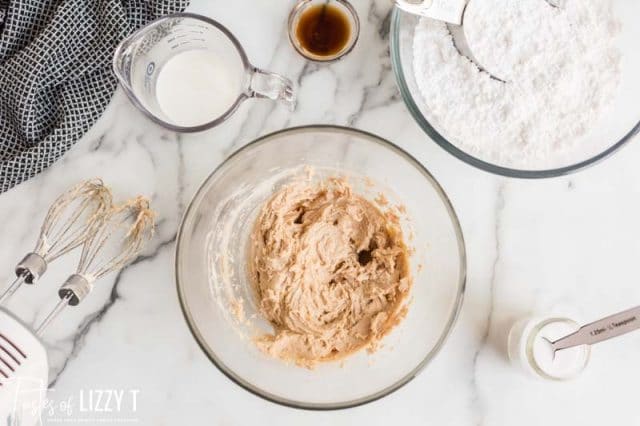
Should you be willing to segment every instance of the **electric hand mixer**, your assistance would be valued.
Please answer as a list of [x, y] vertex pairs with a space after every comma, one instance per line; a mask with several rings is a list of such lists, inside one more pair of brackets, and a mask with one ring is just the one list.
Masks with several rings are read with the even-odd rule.
[[39, 327], [35, 335], [32, 329], [6, 310], [0, 308], [0, 421], [10, 425], [37, 424], [48, 383], [48, 362], [45, 348], [39, 338], [47, 325], [66, 305], [76, 305], [86, 297], [93, 287], [94, 281], [108, 273], [122, 268], [137, 256], [153, 233], [154, 219], [147, 200], [140, 197], [116, 207], [112, 207], [110, 191], [98, 180], [91, 180], [76, 186], [60, 196], [51, 207], [45, 219], [36, 249], [23, 260], [16, 269], [17, 279], [5, 292], [0, 299], [5, 302], [23, 282], [34, 283], [46, 269], [47, 263], [68, 252], [79, 245], [83, 245], [81, 259], [76, 272], [67, 279], [59, 291], [60, 301]]

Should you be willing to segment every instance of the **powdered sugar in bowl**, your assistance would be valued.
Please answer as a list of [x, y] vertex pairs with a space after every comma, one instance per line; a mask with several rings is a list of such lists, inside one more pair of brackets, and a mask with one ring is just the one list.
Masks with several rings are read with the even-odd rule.
[[556, 8], [544, 0], [469, 0], [463, 21], [466, 38], [474, 54], [506, 77], [504, 82], [492, 78], [459, 53], [445, 24], [395, 10], [392, 18], [391, 51], [394, 70], [403, 98], [414, 118], [430, 138], [459, 159], [489, 172], [512, 177], [535, 178], [558, 176], [578, 170], [606, 157], [632, 138], [640, 129], [640, 108], [636, 105], [640, 94], [640, 54], [634, 44], [640, 37], [640, 28], [633, 22], [640, 14], [640, 3], [629, 0], [609, 0], [598, 2], [567, 0]]

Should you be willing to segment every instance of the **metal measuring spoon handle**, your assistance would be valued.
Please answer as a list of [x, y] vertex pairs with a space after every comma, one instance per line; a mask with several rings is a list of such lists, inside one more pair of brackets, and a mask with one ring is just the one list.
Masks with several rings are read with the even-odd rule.
[[583, 326], [575, 332], [554, 341], [550, 342], [554, 353], [557, 351], [585, 344], [591, 345], [620, 335], [625, 334], [640, 328], [640, 305], [633, 308], [620, 312]]
[[487, 70], [475, 56], [467, 41], [463, 26], [464, 15], [468, 1], [466, 0], [393, 0], [394, 4], [400, 9], [408, 13], [441, 21], [445, 23], [452, 37], [453, 43], [458, 52], [472, 62], [481, 70], [490, 74], [493, 79], [503, 82], [506, 81]]
[[457, 25], [461, 25], [463, 12], [466, 5], [467, 0], [393, 0], [394, 4], [400, 9], [413, 14], [423, 16]]
[[[400, 9], [409, 13], [441, 21], [446, 23], [447, 28], [452, 37], [453, 44], [459, 54], [465, 57], [474, 64], [482, 71], [486, 72], [494, 80], [504, 83], [508, 81], [507, 76], [500, 75], [500, 70], [495, 70], [488, 67], [474, 54], [466, 35], [464, 27], [464, 18], [467, 11], [467, 5], [473, 0], [393, 0], [394, 4]], [[554, 8], [560, 8], [564, 6], [564, 0], [541, 0], [541, 4], [545, 3]]]

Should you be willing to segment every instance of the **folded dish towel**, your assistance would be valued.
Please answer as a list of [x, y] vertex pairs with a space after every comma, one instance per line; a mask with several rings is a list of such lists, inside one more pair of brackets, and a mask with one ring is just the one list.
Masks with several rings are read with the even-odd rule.
[[112, 54], [118, 43], [134, 30], [158, 16], [181, 11], [188, 5], [187, 0], [0, 0], [0, 193], [42, 171], [62, 156], [94, 123], [105, 109], [116, 87], [116, 81], [111, 71]]

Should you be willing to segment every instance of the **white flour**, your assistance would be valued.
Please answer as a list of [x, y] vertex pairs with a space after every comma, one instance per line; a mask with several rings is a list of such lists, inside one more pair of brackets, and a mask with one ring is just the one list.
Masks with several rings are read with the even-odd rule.
[[458, 52], [444, 23], [423, 18], [416, 27], [414, 41], [414, 70], [418, 86], [430, 113], [427, 117], [443, 136], [470, 154], [486, 161], [517, 168], [544, 168], [552, 164], [554, 158], [570, 149], [591, 127], [601, 115], [614, 96], [620, 81], [620, 55], [613, 43], [620, 26], [613, 16], [610, 0], [566, 0], [560, 8], [551, 7], [543, 0], [470, 0], [464, 19], [464, 29], [468, 43], [477, 59], [486, 69], [508, 82], [504, 83], [491, 78]]

